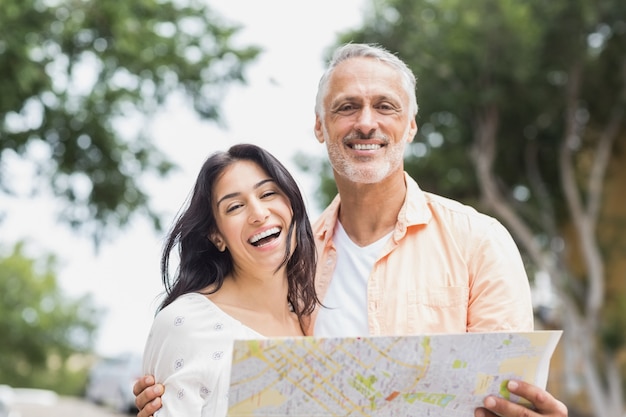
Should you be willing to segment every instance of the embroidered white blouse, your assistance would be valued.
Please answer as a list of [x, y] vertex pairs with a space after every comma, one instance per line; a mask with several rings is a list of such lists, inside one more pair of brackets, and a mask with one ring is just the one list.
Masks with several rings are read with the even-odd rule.
[[196, 293], [190, 293], [180, 297], [162, 310], [156, 315], [146, 343], [143, 358], [143, 373], [155, 375], [156, 381], [165, 385], [165, 392], [162, 398], [162, 408], [155, 413], [155, 417], [216, 417], [226, 416], [228, 405], [228, 394], [233, 344], [234, 339], [255, 339], [264, 337], [228, 315], [203, 295]]

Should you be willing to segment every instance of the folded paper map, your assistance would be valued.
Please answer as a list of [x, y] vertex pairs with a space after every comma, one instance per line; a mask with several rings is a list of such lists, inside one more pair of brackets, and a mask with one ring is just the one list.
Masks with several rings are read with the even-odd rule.
[[506, 382], [511, 379], [524, 380], [544, 388], [547, 382], [550, 360], [563, 331], [537, 331], [533, 332], [509, 332], [426, 335], [398, 337], [390, 336], [331, 338], [273, 338], [253, 340], [236, 340], [234, 346], [228, 417], [266, 416], [314, 417], [329, 416], [383, 416], [387, 417], [428, 416], [471, 417], [487, 395], [497, 395], [518, 402], [522, 400], [506, 390]]

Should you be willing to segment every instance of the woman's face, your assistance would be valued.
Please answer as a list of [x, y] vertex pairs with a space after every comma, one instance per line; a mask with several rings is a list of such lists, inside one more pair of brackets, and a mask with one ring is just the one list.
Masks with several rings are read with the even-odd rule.
[[275, 271], [284, 258], [287, 241], [287, 234], [293, 215], [290, 202], [285, 194], [260, 166], [253, 162], [244, 160], [236, 162], [226, 169], [216, 182], [213, 192], [213, 207], [218, 233], [210, 238], [220, 250], [228, 249], [233, 259], [235, 270], [248, 270], [255, 274], [262, 271]]

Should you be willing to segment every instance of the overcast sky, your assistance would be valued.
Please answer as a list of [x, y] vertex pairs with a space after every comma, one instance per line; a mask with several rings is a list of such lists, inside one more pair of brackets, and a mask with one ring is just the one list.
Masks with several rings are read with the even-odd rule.
[[[200, 122], [184, 104], [175, 100], [155, 120], [151, 130], [158, 145], [183, 169], [167, 180], [149, 181], [155, 208], [167, 214], [163, 224], [169, 225], [192, 187], [201, 165], [209, 154], [238, 142], [251, 142], [264, 146], [288, 166], [300, 184], [309, 203], [311, 218], [320, 214], [311, 200], [312, 181], [297, 170], [291, 159], [298, 150], [323, 157], [325, 150], [313, 136], [314, 114], [313, 110], [316, 87], [323, 68], [323, 52], [335, 42], [338, 32], [360, 25], [365, 0], [319, 0], [307, 2], [288, 0], [221, 0], [209, 2], [213, 8], [232, 21], [246, 26], [237, 40], [243, 44], [255, 43], [265, 50], [258, 61], [247, 69], [248, 86], [230, 88], [223, 109], [227, 129], [220, 129], [213, 124]], [[46, 198], [31, 200], [14, 200], [0, 194], [0, 203], [10, 211], [2, 226], [2, 244], [8, 244], [24, 238], [34, 243], [30, 246], [31, 254], [46, 252], [56, 253], [60, 259], [59, 276], [61, 285], [72, 298], [89, 293], [93, 295], [98, 306], [106, 309], [96, 346], [98, 353], [108, 355], [129, 351], [141, 353], [156, 307], [156, 300], [162, 290], [159, 269], [160, 250], [163, 236], [155, 233], [145, 220], [136, 221], [129, 230], [121, 231], [113, 242], [105, 244], [98, 255], [94, 254], [90, 239], [74, 236], [67, 228], [55, 224], [54, 213], [58, 203]], [[30, 178], [29, 167], [13, 162], [11, 171], [14, 178]]]

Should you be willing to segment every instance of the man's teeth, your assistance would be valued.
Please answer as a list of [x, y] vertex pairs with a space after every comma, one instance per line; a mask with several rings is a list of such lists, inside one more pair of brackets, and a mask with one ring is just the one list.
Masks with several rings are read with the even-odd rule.
[[255, 235], [251, 238], [250, 239], [250, 243], [255, 243], [262, 239], [274, 234], [276, 234], [280, 232], [280, 228], [276, 227], [274, 227]]
[[358, 150], [376, 150], [381, 148], [381, 145], [379, 144], [354, 144], [352, 147], [353, 149]]

